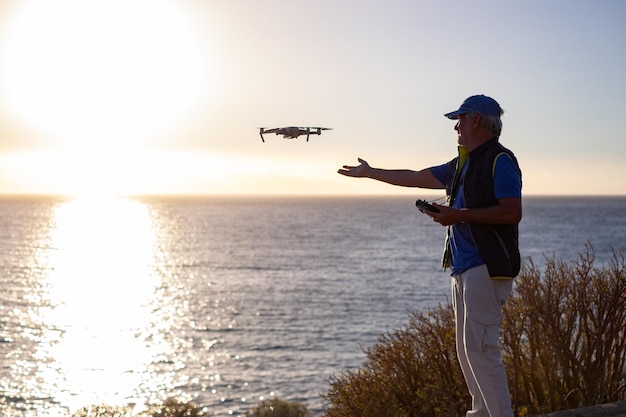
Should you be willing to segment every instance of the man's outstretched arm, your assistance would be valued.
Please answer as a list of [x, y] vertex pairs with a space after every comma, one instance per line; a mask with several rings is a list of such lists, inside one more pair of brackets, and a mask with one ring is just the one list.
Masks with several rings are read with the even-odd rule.
[[351, 177], [362, 178], [369, 178], [393, 185], [407, 187], [415, 187], [433, 189], [441, 189], [446, 187], [431, 173], [430, 169], [425, 169], [418, 171], [403, 169], [395, 169], [391, 170], [371, 167], [365, 160], [358, 158], [359, 165], [354, 166], [344, 165], [343, 168], [338, 170], [339, 174]]

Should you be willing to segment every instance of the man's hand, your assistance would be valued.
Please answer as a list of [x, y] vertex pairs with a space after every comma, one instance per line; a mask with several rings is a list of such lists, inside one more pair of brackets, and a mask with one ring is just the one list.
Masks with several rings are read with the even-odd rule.
[[368, 177], [371, 170], [371, 168], [368, 163], [364, 159], [358, 158], [360, 165], [356, 166], [352, 166], [344, 165], [343, 168], [338, 170], [338, 173], [346, 176], [353, 177]]
[[522, 214], [521, 198], [506, 198], [498, 200], [498, 204], [484, 208], [464, 209], [456, 209], [436, 204], [432, 204], [440, 210], [440, 213], [430, 212], [426, 212], [434, 221], [443, 225], [448, 226], [456, 223], [467, 222], [487, 224], [516, 224], [520, 222]]
[[432, 203], [440, 212], [424, 211], [425, 215], [426, 214], [434, 221], [444, 226], [448, 226], [460, 222], [460, 210], [455, 209], [445, 206], [440, 205], [435, 203]]

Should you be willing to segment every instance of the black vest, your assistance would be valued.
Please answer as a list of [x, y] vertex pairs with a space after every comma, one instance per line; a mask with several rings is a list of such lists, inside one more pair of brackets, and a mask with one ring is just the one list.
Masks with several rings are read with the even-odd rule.
[[[491, 277], [516, 277], [520, 270], [520, 257], [518, 241], [518, 224], [507, 224], [499, 225], [489, 224], [469, 223], [470, 230], [480, 255], [487, 267]], [[494, 164], [497, 156], [504, 153], [510, 156], [514, 162], [521, 177], [521, 172], [517, 161], [513, 153], [498, 142], [498, 138], [494, 138], [470, 152], [468, 162], [468, 166], [463, 179], [463, 189], [466, 208], [480, 208], [496, 205], [497, 201], [494, 193], [493, 178]], [[456, 180], [445, 186], [451, 203], [456, 191]], [[450, 250], [448, 238], [445, 245], [443, 263], [444, 269], [449, 263]], [[454, 162], [451, 166], [456, 167], [451, 177], [457, 179], [458, 164]]]

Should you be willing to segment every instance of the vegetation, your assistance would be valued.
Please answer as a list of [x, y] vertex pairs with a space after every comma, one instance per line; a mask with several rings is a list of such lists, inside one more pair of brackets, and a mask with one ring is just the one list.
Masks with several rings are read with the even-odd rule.
[[253, 409], [245, 413], [247, 417], [311, 417], [311, 414], [305, 405], [295, 402], [290, 402], [277, 399], [272, 399], [268, 400], [264, 400]]
[[[622, 253], [615, 250], [608, 266], [594, 267], [595, 255], [591, 246], [587, 244], [585, 252], [569, 264], [548, 257], [543, 275], [532, 261], [525, 263], [504, 311], [501, 344], [516, 415], [523, 416], [626, 399], [626, 269]], [[407, 327], [382, 336], [374, 346], [365, 350], [367, 360], [359, 370], [343, 372], [330, 378], [330, 390], [323, 396], [328, 404], [325, 417], [371, 416], [382, 417], [442, 417], [462, 415], [470, 406], [470, 400], [457, 361], [454, 346], [454, 318], [451, 304], [447, 303], [429, 311], [412, 313]]]
[[450, 304], [426, 312], [413, 312], [407, 327], [386, 335], [381, 335], [375, 345], [365, 351], [367, 360], [359, 370], [347, 371], [330, 378], [330, 390], [323, 396], [330, 404], [325, 413], [325, 417], [370, 416], [388, 417], [423, 416], [461, 416], [469, 400], [464, 380], [457, 362], [454, 345], [454, 313]]
[[183, 402], [174, 398], [169, 398], [162, 403], [150, 406], [149, 409], [138, 414], [132, 414], [132, 408], [127, 406], [120, 406], [98, 405], [83, 407], [72, 415], [72, 417], [129, 417], [133, 416], [140, 417], [198, 417], [208, 415], [203, 413], [201, 409], [192, 403], [188, 402]]
[[[184, 417], [197, 417], [211, 415], [203, 413], [202, 409], [192, 403], [186, 402], [182, 402], [174, 398], [168, 398], [164, 403], [151, 406], [149, 409], [138, 414], [132, 414], [132, 408], [127, 406], [94, 405], [82, 408], [73, 414], [72, 417]], [[277, 399], [263, 400], [254, 408], [246, 413], [246, 417], [311, 417], [310, 413], [305, 405], [295, 402], [290, 402]]]
[[543, 276], [532, 262], [526, 264], [516, 288], [516, 295], [508, 302], [503, 325], [503, 351], [510, 376], [510, 387], [518, 410], [533, 413], [585, 406], [626, 399], [626, 273], [623, 254], [616, 252], [607, 268], [594, 267], [595, 256], [591, 247], [587, 246], [586, 252], [569, 265], [553, 258], [548, 259]]

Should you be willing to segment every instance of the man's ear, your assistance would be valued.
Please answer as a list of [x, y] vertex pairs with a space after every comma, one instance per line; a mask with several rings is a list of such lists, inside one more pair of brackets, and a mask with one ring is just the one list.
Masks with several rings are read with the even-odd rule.
[[472, 125], [473, 129], [477, 129], [479, 127], [482, 116], [478, 113], [476, 113], [472, 120]]

